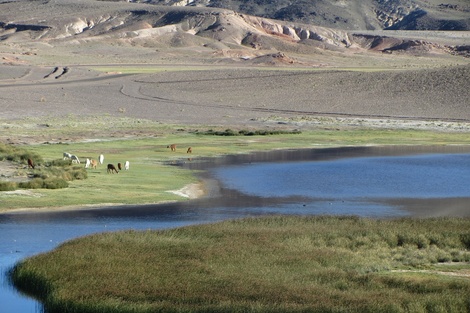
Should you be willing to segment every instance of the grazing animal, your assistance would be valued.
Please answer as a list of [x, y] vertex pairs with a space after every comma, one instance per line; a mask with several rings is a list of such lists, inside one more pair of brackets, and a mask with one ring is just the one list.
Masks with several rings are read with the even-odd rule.
[[104, 160], [104, 156], [102, 153], [99, 157], [99, 163], [102, 164], [103, 164]]
[[129, 170], [129, 165], [130, 167], [129, 161], [126, 161], [125, 164], [125, 170]]
[[86, 158], [86, 161], [85, 168], [89, 168], [91, 163], [90, 159], [88, 158]]
[[108, 164], [107, 167], [107, 171], [108, 173], [112, 173], [116, 172], [117, 174], [119, 173], [113, 164]]
[[94, 169], [98, 168], [97, 167], [98, 162], [96, 160], [92, 159], [90, 162], [90, 166]]
[[63, 157], [64, 161], [66, 159], [71, 159], [72, 158], [72, 154], [65, 152], [63, 153]]
[[116, 164], [118, 165], [118, 168], [121, 172], [122, 168], [122, 164], [120, 163]]
[[192, 153], [192, 149], [190, 146], [187, 150], [187, 153]]
[[170, 144], [172, 145], [168, 145], [167, 148], [170, 148], [171, 151], [176, 151], [176, 144]]
[[35, 167], [32, 159], [28, 158], [27, 163], [28, 161], [28, 168], [30, 168], [34, 169]]
[[71, 155], [71, 157], [72, 163], [76, 163], [80, 164], [80, 162], [79, 158], [75, 155]]

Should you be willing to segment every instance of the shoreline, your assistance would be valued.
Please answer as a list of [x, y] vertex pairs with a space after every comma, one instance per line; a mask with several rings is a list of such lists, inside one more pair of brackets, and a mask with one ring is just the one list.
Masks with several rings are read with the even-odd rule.
[[[77, 211], [83, 211], [107, 209], [154, 205], [161, 206], [159, 205], [171, 204], [180, 202], [184, 203], [185, 201], [176, 201], [162, 201], [154, 203], [139, 203], [132, 204], [116, 203], [109, 203], [81, 205], [74, 205], [54, 207], [34, 207], [26, 208], [6, 209], [0, 208], [0, 215], [4, 214], [39, 213], [64, 212]], [[206, 185], [203, 181], [196, 183], [191, 183], [178, 190], [169, 190], [166, 192], [177, 194], [190, 200], [195, 199], [200, 199], [207, 196]]]
[[[212, 207], [226, 203], [226, 198], [235, 197], [242, 206], [254, 202], [259, 202], [258, 197], [246, 195], [233, 190], [227, 190], [223, 188], [219, 181], [211, 176], [210, 169], [214, 167], [260, 162], [282, 162], [319, 161], [346, 158], [372, 156], [396, 156], [413, 154], [434, 153], [470, 153], [470, 146], [356, 146], [352, 147], [291, 149], [284, 149], [254, 152], [249, 154], [231, 155], [207, 158], [201, 158], [199, 162], [185, 163], [178, 165], [189, 170], [198, 170], [198, 182], [188, 184], [177, 190], [167, 190], [167, 192], [176, 194], [188, 200], [163, 201], [154, 203], [125, 204], [121, 203], [108, 203], [84, 205], [74, 205], [59, 207], [26, 208], [10, 209], [0, 209], [0, 215], [17, 214], [26, 214], [71, 212], [112, 210], [117, 209], [121, 210], [141, 208], [157, 208], [205, 205]], [[441, 216], [470, 217], [470, 211], [467, 204], [470, 203], [470, 197], [463, 197], [459, 198], [435, 198], [423, 199], [419, 198], [385, 199], [380, 201], [395, 206], [409, 213], [411, 217], [436, 217]], [[283, 199], [263, 199], [264, 202], [274, 203]]]

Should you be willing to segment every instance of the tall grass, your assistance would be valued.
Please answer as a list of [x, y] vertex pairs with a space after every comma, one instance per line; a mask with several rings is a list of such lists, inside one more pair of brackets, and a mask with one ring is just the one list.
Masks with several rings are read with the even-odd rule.
[[[54, 251], [22, 261], [12, 272], [14, 283], [22, 290], [33, 294], [44, 301], [49, 312], [304, 312], [468, 312], [470, 305], [470, 279], [458, 274], [469, 270], [470, 254], [468, 247], [470, 220], [453, 218], [376, 220], [353, 217], [332, 217], [328, 216], [306, 217], [271, 216], [262, 218], [252, 218], [160, 231], [127, 231], [93, 235], [64, 243]], [[459, 262], [460, 268], [453, 269], [447, 261]], [[447, 270], [456, 276], [443, 275]]]

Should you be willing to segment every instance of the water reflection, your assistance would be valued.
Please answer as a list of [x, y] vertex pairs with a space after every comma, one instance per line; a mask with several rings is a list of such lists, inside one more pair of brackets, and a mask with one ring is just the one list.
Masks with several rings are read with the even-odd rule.
[[462, 197], [469, 196], [469, 189], [466, 182], [470, 176], [470, 154], [434, 154], [432, 155], [384, 157], [366, 157], [328, 161], [322, 161], [298, 162], [293, 164], [281, 163], [257, 163], [219, 168], [213, 171], [217, 179], [221, 180], [226, 187], [250, 194], [265, 197], [303, 196], [317, 198], [324, 197], [337, 199], [342, 198], [425, 198]]
[[[1, 313], [26, 312], [41, 312], [42, 307], [35, 301], [21, 295], [8, 284], [5, 274], [8, 269], [21, 259], [53, 248], [63, 242], [77, 237], [95, 233], [128, 229], [142, 230], [171, 228], [194, 224], [208, 223], [227, 219], [270, 214], [290, 214], [301, 215], [324, 214], [342, 214], [384, 218], [407, 216], [470, 216], [470, 191], [468, 184], [470, 165], [470, 147], [371, 147], [327, 149], [312, 149], [264, 152], [185, 162], [178, 165], [194, 170], [203, 170], [200, 175], [209, 193], [205, 198], [186, 202], [157, 205], [127, 206], [56, 212], [29, 212], [0, 214], [0, 309]], [[409, 185], [412, 181], [420, 188], [412, 190]]]

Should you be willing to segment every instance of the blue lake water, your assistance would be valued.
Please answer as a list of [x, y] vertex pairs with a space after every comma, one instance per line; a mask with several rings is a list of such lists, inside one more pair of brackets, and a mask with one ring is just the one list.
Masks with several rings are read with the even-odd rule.
[[210, 198], [171, 204], [55, 212], [0, 214], [0, 313], [30, 312], [35, 313], [42, 312], [42, 306], [34, 300], [18, 293], [8, 282], [6, 272], [17, 262], [26, 257], [50, 250], [67, 240], [94, 233], [131, 229], [160, 229], [214, 222], [227, 219], [270, 214], [290, 214], [303, 215], [326, 214], [341, 214], [383, 218], [407, 216], [413, 216], [413, 212], [419, 212], [423, 215], [452, 215], [455, 211], [446, 211], [450, 207], [459, 207], [458, 212], [470, 217], [470, 152], [462, 153], [424, 153], [415, 154], [408, 152], [393, 153], [374, 150], [370, 153], [360, 150], [348, 154], [343, 150], [333, 150], [318, 156], [316, 152], [301, 152], [306, 156], [298, 159], [299, 152], [293, 151], [281, 152], [281, 156], [269, 157], [235, 156], [226, 158], [227, 162], [219, 160], [208, 167], [196, 162], [185, 166], [196, 169], [200, 166], [205, 168], [204, 179], [218, 181]]
[[429, 155], [390, 157], [365, 157], [327, 161], [319, 161], [288, 163], [252, 163], [243, 165], [229, 166], [214, 170], [215, 176], [229, 188], [238, 190], [244, 193], [265, 197], [304, 196], [314, 198], [352, 199], [369, 198], [424, 198], [465, 197], [469, 196], [470, 154], [433, 154]]

